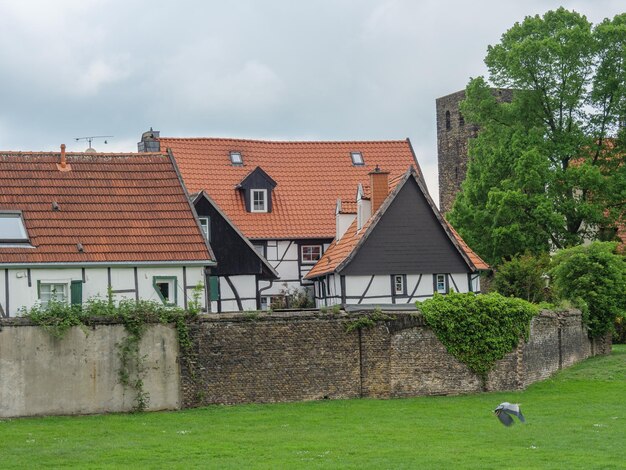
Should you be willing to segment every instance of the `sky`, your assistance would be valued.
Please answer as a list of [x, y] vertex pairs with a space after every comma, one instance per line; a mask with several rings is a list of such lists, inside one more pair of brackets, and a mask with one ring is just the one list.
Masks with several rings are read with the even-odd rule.
[[108, 139], [94, 139], [93, 146], [100, 151], [135, 151], [142, 132], [151, 127], [170, 137], [228, 137], [283, 140], [355, 140], [410, 139], [434, 200], [438, 201], [435, 99], [465, 88], [469, 78], [487, 74], [483, 61], [488, 45], [498, 43], [502, 33], [526, 16], [545, 13], [562, 5], [586, 15], [593, 24], [624, 11], [624, 0], [586, 0], [557, 2], [549, 0], [500, 1], [362, 0], [183, 0], [164, 2], [136, 0], [0, 0], [0, 150], [43, 151], [57, 150], [64, 142], [70, 151], [83, 151], [88, 145], [76, 137], [111, 135]]

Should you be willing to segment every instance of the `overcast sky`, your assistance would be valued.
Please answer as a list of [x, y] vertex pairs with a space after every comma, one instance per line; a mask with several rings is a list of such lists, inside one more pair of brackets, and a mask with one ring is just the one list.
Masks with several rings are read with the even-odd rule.
[[0, 150], [57, 150], [62, 142], [72, 151], [84, 151], [87, 143], [73, 141], [76, 136], [114, 135], [106, 146], [96, 139], [94, 146], [97, 150], [134, 151], [142, 131], [152, 127], [167, 136], [207, 136], [269, 139], [366, 140], [410, 138], [435, 201], [437, 197], [435, 98], [463, 89], [469, 78], [486, 74], [483, 60], [488, 45], [497, 43], [502, 33], [528, 15], [541, 14], [560, 5], [583, 13], [594, 23], [624, 11], [624, 0], [548, 1], [315, 0], [145, 1], [124, 0], [0, 0]]

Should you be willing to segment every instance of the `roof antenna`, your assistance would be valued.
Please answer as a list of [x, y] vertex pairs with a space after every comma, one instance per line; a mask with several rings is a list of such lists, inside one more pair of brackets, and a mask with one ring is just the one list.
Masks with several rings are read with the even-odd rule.
[[85, 153], [94, 153], [97, 151], [92, 147], [92, 143], [94, 139], [105, 139], [103, 144], [108, 144], [108, 141], [106, 139], [114, 137], [115, 136], [109, 135], [107, 136], [92, 136], [80, 137], [73, 139], [76, 141], [84, 141], [88, 142], [88, 147], [85, 151]]

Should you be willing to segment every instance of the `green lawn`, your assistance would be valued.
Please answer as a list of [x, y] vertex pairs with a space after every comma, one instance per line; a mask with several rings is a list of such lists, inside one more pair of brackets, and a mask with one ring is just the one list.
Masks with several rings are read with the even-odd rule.
[[[440, 468], [448, 470], [459, 468], [626, 468], [626, 346], [615, 346], [611, 357], [592, 358], [522, 392], [494, 393], [456, 397], [432, 397], [390, 400], [353, 400], [264, 405], [220, 406], [174, 412], [76, 417], [0, 420], [0, 468], [76, 467], [83, 468], [119, 467], [150, 468]], [[504, 428], [490, 411], [502, 401], [520, 402], [528, 424]]]

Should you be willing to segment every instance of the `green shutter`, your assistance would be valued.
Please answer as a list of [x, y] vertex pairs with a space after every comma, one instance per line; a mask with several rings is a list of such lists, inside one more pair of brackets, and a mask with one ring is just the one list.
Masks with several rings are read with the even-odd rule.
[[210, 285], [210, 299], [211, 301], [215, 301], [219, 300], [219, 277], [217, 276], [210, 276], [209, 280], [210, 282], [209, 287]]
[[82, 298], [83, 282], [80, 280], [71, 280], [71, 305], [82, 305]]

